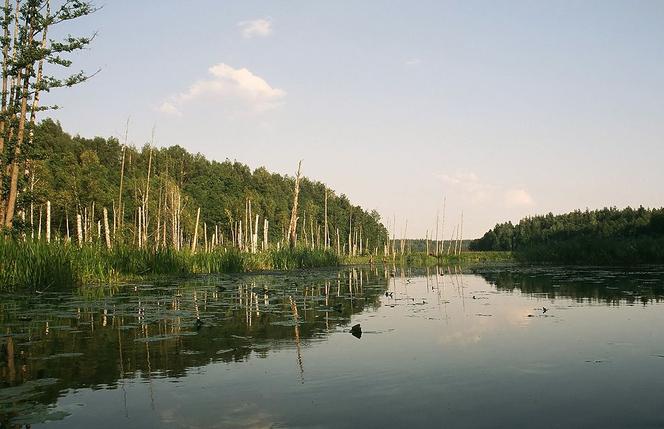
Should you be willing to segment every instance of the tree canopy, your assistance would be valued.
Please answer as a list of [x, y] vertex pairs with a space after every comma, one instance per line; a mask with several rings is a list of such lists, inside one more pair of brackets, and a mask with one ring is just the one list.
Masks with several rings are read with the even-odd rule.
[[550, 214], [525, 218], [515, 225], [510, 222], [498, 224], [470, 245], [471, 250], [503, 250], [516, 251], [530, 260], [548, 260], [564, 262], [656, 262], [664, 260], [664, 208], [656, 209], [647, 209], [643, 207], [619, 209], [612, 207], [599, 210], [577, 210], [571, 213], [556, 215]]
[[71, 67], [72, 62], [68, 57], [71, 53], [84, 49], [91, 43], [93, 36], [77, 37], [70, 35], [58, 40], [50, 39], [49, 28], [92, 13], [96, 9], [90, 2], [83, 0], [63, 0], [53, 9], [50, 0], [5, 0], [0, 9], [0, 24], [1, 28], [0, 43], [2, 51], [2, 89], [0, 107], [0, 229], [13, 227], [19, 193], [25, 181], [25, 175], [20, 173], [29, 168], [28, 155], [32, 148], [34, 127], [37, 113], [56, 106], [40, 106], [40, 92], [47, 92], [55, 88], [70, 87], [86, 80], [88, 76], [82, 71], [62, 77], [52, 73], [51, 68], [58, 69]]
[[[127, 220], [141, 206], [146, 187], [148, 165], [152, 151], [152, 176], [150, 183], [150, 212], [156, 214], [160, 195], [169, 184], [179, 186], [183, 196], [183, 223], [191, 232], [195, 220], [196, 210], [201, 207], [201, 221], [210, 226], [217, 225], [228, 235], [234, 223], [239, 220], [246, 224], [245, 211], [247, 200], [251, 200], [253, 214], [270, 220], [269, 241], [282, 240], [287, 233], [290, 218], [295, 178], [272, 173], [262, 166], [252, 171], [247, 165], [228, 159], [222, 162], [208, 160], [200, 154], [193, 154], [178, 146], [163, 148], [151, 148], [147, 144], [141, 148], [126, 147], [122, 202]], [[115, 138], [86, 138], [67, 134], [57, 122], [46, 119], [35, 128], [33, 151], [30, 155], [35, 185], [26, 187], [26, 191], [21, 194], [21, 206], [27, 209], [33, 202], [36, 219], [39, 205], [50, 199], [53, 209], [53, 229], [64, 233], [67, 216], [71, 217], [96, 203], [96, 208], [117, 206], [124, 146]], [[336, 229], [338, 227], [341, 245], [347, 245], [351, 222], [353, 234], [360, 230], [365, 247], [381, 249], [388, 235], [376, 211], [367, 211], [351, 203], [344, 194], [337, 195], [323, 184], [303, 177], [300, 184], [298, 234], [303, 241], [305, 232], [308, 240], [323, 233], [325, 195], [327, 190], [328, 221], [332, 245], [336, 244]], [[31, 216], [26, 216], [25, 227], [29, 227]]]

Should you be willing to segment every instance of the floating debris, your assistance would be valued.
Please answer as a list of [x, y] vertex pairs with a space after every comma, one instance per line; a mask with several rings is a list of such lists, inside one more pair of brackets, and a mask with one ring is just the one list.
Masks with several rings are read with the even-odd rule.
[[362, 335], [362, 331], [361, 326], [360, 324], [356, 324], [351, 328], [350, 333], [354, 336], [359, 339]]

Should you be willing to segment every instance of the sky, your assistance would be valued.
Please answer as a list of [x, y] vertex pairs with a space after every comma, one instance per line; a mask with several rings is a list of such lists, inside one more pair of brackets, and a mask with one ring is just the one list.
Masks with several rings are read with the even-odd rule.
[[55, 29], [53, 35], [97, 33], [90, 48], [73, 56], [74, 70], [101, 71], [85, 84], [49, 93], [43, 100], [61, 108], [44, 114], [60, 121], [67, 132], [84, 136], [122, 136], [129, 117], [129, 142], [141, 146], [149, 141], [154, 126], [156, 146], [177, 145], [219, 161], [229, 159], [293, 176], [301, 158], [305, 176], [322, 182], [368, 210], [377, 209], [386, 224], [409, 237], [423, 237], [445, 213], [445, 238], [463, 215], [464, 238], [478, 237], [497, 223], [550, 212], [561, 213], [576, 209], [631, 206], [662, 207], [664, 202], [664, 4], [660, 1], [371, 1], [265, 1], [97, 0], [98, 12]]

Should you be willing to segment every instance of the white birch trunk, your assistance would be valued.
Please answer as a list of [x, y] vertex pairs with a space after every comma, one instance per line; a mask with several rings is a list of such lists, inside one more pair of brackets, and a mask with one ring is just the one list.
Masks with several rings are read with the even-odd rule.
[[198, 229], [200, 217], [200, 208], [198, 208], [197, 211], [194, 233], [193, 238], [191, 245], [191, 252], [194, 253], [196, 252], [197, 241], [198, 237]]
[[108, 211], [105, 206], [103, 209], [104, 226], [105, 240], [107, 249], [111, 250], [111, 231], [109, 230]]
[[78, 244], [79, 248], [81, 248], [83, 244], [83, 235], [82, 218], [80, 213], [78, 214], [77, 215], [77, 232]]
[[51, 202], [47, 200], [46, 211], [46, 239], [47, 243], [50, 243], [51, 239]]

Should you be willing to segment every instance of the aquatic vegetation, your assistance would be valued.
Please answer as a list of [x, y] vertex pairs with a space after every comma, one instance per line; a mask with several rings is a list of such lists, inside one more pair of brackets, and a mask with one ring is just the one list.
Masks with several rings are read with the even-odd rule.
[[311, 268], [329, 266], [336, 266], [340, 265], [340, 259], [332, 250], [313, 250], [305, 248], [296, 248], [295, 250], [283, 249], [271, 252], [272, 268], [286, 270], [292, 269]]
[[442, 254], [437, 257], [431, 254], [424, 252], [410, 252], [403, 255], [381, 256], [377, 257], [372, 255], [356, 256], [344, 256], [343, 263], [349, 265], [367, 265], [379, 263], [384, 263], [415, 267], [432, 267], [438, 265], [444, 265], [474, 263], [479, 262], [505, 262], [514, 260], [512, 252], [506, 251], [465, 251], [458, 254]]
[[60, 242], [50, 243], [35, 241], [18, 242], [12, 239], [0, 239], [0, 288], [6, 290], [18, 288], [28, 288], [42, 291], [52, 287], [71, 287], [83, 284], [109, 284], [133, 278], [149, 276], [184, 276], [196, 274], [230, 273], [274, 269], [285, 270], [331, 266], [338, 266], [340, 261], [335, 252], [303, 248], [274, 250], [254, 253], [242, 252], [236, 249], [219, 248], [209, 252], [192, 253], [189, 249], [178, 251], [168, 248], [156, 250], [152, 249], [140, 249], [134, 246], [124, 245], [116, 246], [111, 249], [96, 245], [79, 247]]
[[68, 246], [48, 246], [38, 242], [17, 243], [16, 241], [8, 239], [0, 239], [0, 289], [10, 289], [18, 285], [35, 289], [48, 287], [54, 284], [61, 285], [72, 285], [78, 283], [78, 276], [73, 261], [72, 248]]

